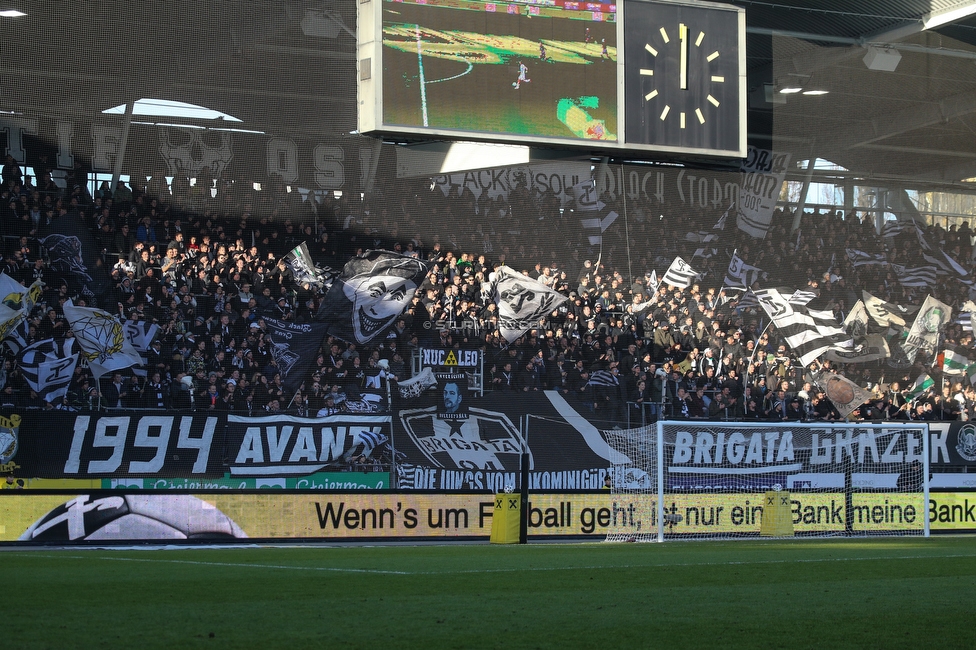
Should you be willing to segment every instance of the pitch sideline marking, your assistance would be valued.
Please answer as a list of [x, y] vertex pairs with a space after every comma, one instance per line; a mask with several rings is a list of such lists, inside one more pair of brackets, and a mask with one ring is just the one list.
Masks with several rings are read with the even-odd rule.
[[[179, 564], [234, 568], [248, 568], [294, 570], [302, 571], [414, 576], [421, 575], [451, 575], [474, 574], [507, 573], [525, 571], [552, 571], [626, 569], [756, 565], [771, 564], [906, 560], [932, 560], [966, 558], [976, 558], [976, 554], [951, 554], [947, 555], [923, 555], [835, 558], [787, 559], [777, 560], [750, 560], [719, 562], [667, 563], [627, 565], [608, 565], [482, 569], [435, 571], [407, 571], [329, 567], [299, 566], [198, 561], [186, 560], [164, 560], [144, 558], [96, 557], [97, 560], [108, 561]], [[13, 553], [18, 557], [31, 557], [79, 559], [91, 559], [91, 556], [29, 553]]]

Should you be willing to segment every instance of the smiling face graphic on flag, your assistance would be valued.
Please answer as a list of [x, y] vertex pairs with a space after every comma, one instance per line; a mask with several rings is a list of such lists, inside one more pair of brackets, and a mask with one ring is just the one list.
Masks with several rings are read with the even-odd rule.
[[351, 342], [365, 344], [382, 335], [411, 304], [414, 296], [428, 269], [427, 264], [413, 258], [384, 251], [370, 251], [349, 261], [345, 266], [341, 276], [332, 286], [321, 306], [317, 320], [327, 322], [329, 334]]
[[345, 283], [343, 290], [348, 299], [353, 302], [353, 327], [357, 340], [364, 342], [370, 340], [378, 333], [393, 323], [394, 319], [408, 307], [418, 285], [412, 280], [393, 275], [381, 274], [357, 277]]

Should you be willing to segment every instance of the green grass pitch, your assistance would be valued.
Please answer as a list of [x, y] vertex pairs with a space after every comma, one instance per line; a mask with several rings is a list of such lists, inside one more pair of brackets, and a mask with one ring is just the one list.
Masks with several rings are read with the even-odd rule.
[[613, 648], [625, 647], [876, 648], [907, 647], [976, 648], [976, 538], [941, 537], [928, 539], [752, 541], [649, 544], [584, 544], [268, 547], [148, 550], [30, 549], [10, 546], [0, 551], [4, 591], [2, 643], [9, 648]]

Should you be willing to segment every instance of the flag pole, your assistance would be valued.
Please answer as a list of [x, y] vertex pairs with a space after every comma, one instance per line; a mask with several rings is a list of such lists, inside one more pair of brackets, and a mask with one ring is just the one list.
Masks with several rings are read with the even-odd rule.
[[[750, 368], [753, 364], [756, 353], [758, 350], [758, 342], [772, 324], [772, 320], [771, 318], [768, 324], [764, 327], [756, 341], [756, 344], [752, 353], [749, 358], [745, 371], [744, 377], [743, 396], [745, 393], [745, 389], [749, 387]], [[744, 398], [745, 408], [749, 408], [747, 402]]]

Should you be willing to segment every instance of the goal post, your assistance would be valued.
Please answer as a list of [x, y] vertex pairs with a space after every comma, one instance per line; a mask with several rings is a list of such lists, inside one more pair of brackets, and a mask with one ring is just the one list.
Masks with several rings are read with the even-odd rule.
[[662, 421], [653, 426], [603, 432], [609, 445], [626, 460], [611, 467], [613, 506], [607, 541], [660, 541], [681, 538], [726, 539], [746, 537], [930, 535], [928, 514], [930, 441], [926, 422], [846, 423]]

